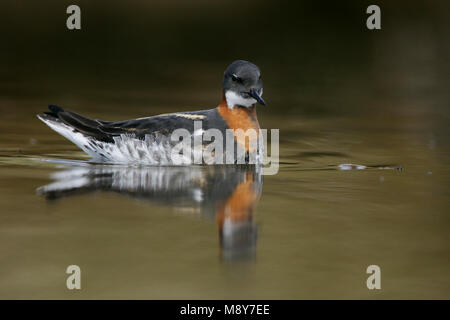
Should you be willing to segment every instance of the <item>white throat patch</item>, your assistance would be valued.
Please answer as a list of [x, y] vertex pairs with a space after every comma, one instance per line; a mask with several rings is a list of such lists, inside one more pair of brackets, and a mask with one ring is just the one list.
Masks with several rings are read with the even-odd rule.
[[226, 101], [229, 108], [234, 108], [234, 106], [238, 105], [240, 106], [249, 107], [253, 105], [257, 102], [255, 99], [251, 98], [245, 98], [239, 95], [234, 92], [229, 90], [225, 94]]

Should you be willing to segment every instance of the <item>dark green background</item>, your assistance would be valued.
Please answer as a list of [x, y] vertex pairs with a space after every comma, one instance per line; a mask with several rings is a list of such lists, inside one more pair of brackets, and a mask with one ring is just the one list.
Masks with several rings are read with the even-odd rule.
[[[373, 101], [379, 99], [385, 100], [386, 111], [402, 112], [388, 105], [389, 100], [398, 98], [415, 100], [424, 93], [433, 95], [433, 103], [429, 106], [439, 112], [448, 104], [449, 68], [449, 6], [446, 1], [139, 1], [7, 1], [1, 4], [0, 96], [5, 99], [39, 98], [43, 106], [49, 103], [60, 104], [70, 108], [83, 108], [84, 102], [95, 100], [103, 104], [123, 102], [124, 106], [145, 108], [151, 113], [153, 104], [161, 104], [173, 110], [214, 106], [219, 101], [222, 72], [230, 62], [236, 59], [247, 59], [261, 66], [265, 83], [265, 96], [273, 112], [320, 114], [325, 113], [340, 114], [350, 112], [375, 112]], [[366, 7], [375, 2], [382, 9], [382, 30], [371, 31], [366, 28]], [[66, 7], [71, 4], [80, 5], [82, 13], [82, 31], [71, 31], [66, 28]], [[333, 99], [333, 103], [323, 103], [323, 99]]]

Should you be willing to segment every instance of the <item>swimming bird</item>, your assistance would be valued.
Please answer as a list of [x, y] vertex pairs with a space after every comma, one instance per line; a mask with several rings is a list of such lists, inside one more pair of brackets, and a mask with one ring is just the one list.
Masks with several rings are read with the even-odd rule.
[[[217, 129], [225, 139], [227, 129], [246, 131], [252, 129], [258, 132], [260, 128], [256, 112], [256, 104], [266, 105], [262, 97], [263, 91], [263, 86], [260, 69], [253, 63], [242, 60], [237, 60], [230, 64], [225, 71], [222, 84], [222, 100], [216, 108], [198, 111], [171, 113], [142, 118], [119, 121], [107, 121], [88, 118], [54, 105], [49, 106], [49, 111], [36, 116], [51, 128], [72, 142], [89, 155], [96, 161], [114, 163], [163, 164], [174, 164], [171, 151], [176, 142], [170, 138], [176, 129], [185, 129], [190, 133], [192, 138], [203, 133], [209, 129]], [[241, 148], [245, 150], [247, 160], [255, 145], [251, 141], [255, 137], [249, 136], [249, 140], [239, 139], [234, 135], [234, 150]], [[185, 164], [192, 160], [190, 156]], [[207, 145], [203, 142], [202, 149]], [[197, 129], [199, 123], [202, 129]], [[222, 150], [226, 153], [224, 146]]]

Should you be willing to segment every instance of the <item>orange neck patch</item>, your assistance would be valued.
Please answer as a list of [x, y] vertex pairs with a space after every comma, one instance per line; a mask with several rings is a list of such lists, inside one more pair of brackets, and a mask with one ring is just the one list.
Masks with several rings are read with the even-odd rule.
[[[234, 130], [241, 129], [245, 132], [249, 129], [254, 129], [258, 136], [260, 127], [257, 117], [256, 110], [255, 106], [249, 108], [243, 107], [239, 107], [229, 108], [226, 101], [225, 95], [226, 94], [222, 93], [222, 100], [217, 108], [219, 113], [224, 120], [227, 124], [229, 128]], [[248, 139], [241, 139], [237, 139], [238, 143], [243, 147], [244, 147], [246, 151], [250, 151], [250, 144]], [[249, 139], [253, 138], [250, 134]]]

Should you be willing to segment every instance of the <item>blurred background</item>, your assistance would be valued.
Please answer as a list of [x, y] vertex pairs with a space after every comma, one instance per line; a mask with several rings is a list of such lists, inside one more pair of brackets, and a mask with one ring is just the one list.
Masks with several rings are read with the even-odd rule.
[[[382, 29], [374, 32], [366, 28], [366, 9], [371, 1], [276, 1], [130, 1], [125, 4], [115, 1], [76, 1], [82, 12], [82, 30], [72, 32], [66, 28], [66, 9], [73, 1], [6, 1], [2, 3], [1, 34], [1, 98], [12, 102], [30, 97], [39, 98], [42, 106], [53, 103], [79, 109], [94, 99], [105, 109], [118, 101], [145, 114], [152, 113], [155, 106], [173, 109], [215, 106], [219, 99], [223, 72], [229, 63], [237, 59], [246, 59], [261, 66], [271, 108], [261, 112], [317, 115], [323, 113], [344, 114], [350, 112], [382, 114], [401, 118], [408, 114], [432, 109], [443, 113], [448, 101], [449, 43], [448, 3], [444, 1], [377, 1], [382, 10]], [[382, 110], [373, 104], [380, 99], [384, 101]], [[123, 116], [114, 109], [110, 117]], [[423, 93], [433, 99], [424, 101]], [[335, 103], [321, 103], [331, 98]]]
[[[450, 8], [448, 1], [221, 1], [98, 1], [3, 0], [0, 11], [0, 221], [0, 298], [320, 298], [450, 298], [449, 196]], [[52, 182], [55, 173], [71, 164], [36, 161], [41, 159], [86, 160], [85, 155], [34, 117], [52, 103], [93, 118], [119, 120], [170, 112], [213, 108], [220, 102], [223, 71], [235, 59], [249, 60], [261, 68], [267, 107], [258, 107], [258, 119], [263, 128], [280, 128], [281, 167], [278, 175], [265, 177], [255, 221], [259, 226], [255, 254], [247, 263], [227, 264], [220, 256], [220, 240], [214, 220], [197, 219], [198, 212], [186, 209], [180, 218], [180, 205], [144, 203], [94, 187], [89, 194], [47, 202], [35, 189]], [[74, 295], [65, 288], [65, 266], [78, 263], [88, 271], [88, 289]], [[383, 273], [382, 290], [375, 293], [365, 288], [366, 266], [379, 263]], [[66, 8], [73, 3], [81, 7], [81, 30], [73, 31], [66, 29]], [[381, 7], [381, 30], [366, 29], [366, 8], [372, 3]], [[339, 164], [354, 163], [366, 166], [367, 170], [341, 171]]]

